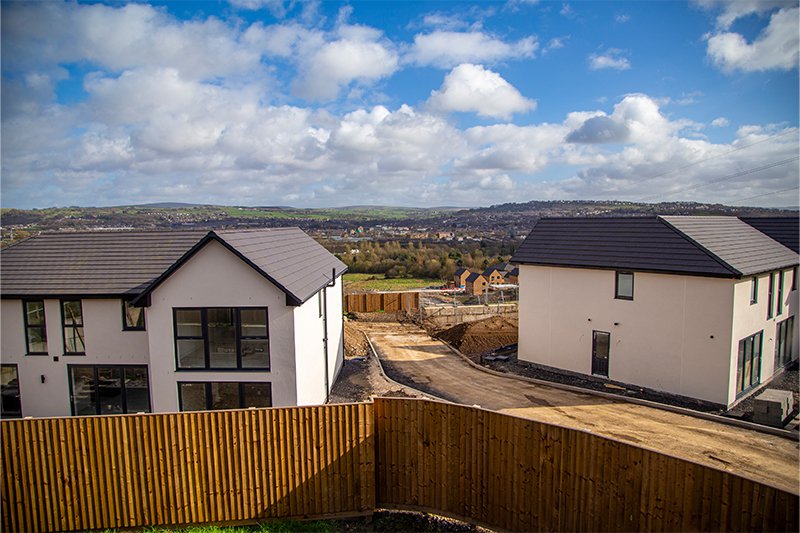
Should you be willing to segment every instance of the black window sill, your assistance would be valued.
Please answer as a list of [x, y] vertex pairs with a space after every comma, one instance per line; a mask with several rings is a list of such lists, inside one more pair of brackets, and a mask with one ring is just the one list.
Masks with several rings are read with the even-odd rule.
[[132, 331], [146, 331], [146, 327], [141, 327], [137, 328], [131, 327], [123, 327], [122, 330], [123, 332]]
[[25, 354], [27, 356], [49, 356], [49, 353], [47, 352], [30, 352]]
[[66, 356], [84, 356], [87, 354], [84, 352], [71, 352], [69, 353], [64, 353], [61, 355]]
[[235, 368], [228, 367], [224, 368], [177, 368], [175, 372], [270, 372], [270, 367], [260, 368], [251, 367], [243, 368]]

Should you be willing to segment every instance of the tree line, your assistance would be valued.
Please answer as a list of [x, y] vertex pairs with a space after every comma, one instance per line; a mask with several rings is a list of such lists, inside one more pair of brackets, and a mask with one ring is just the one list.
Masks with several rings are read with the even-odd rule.
[[387, 278], [428, 278], [446, 280], [452, 279], [454, 272], [461, 267], [477, 270], [482, 270], [494, 264], [509, 261], [518, 242], [514, 241], [496, 241], [482, 240], [453, 244], [427, 243], [420, 241], [405, 242], [395, 241], [379, 242], [369, 241], [347, 242], [322, 242], [325, 246], [347, 265], [350, 272], [361, 273], [383, 274]]

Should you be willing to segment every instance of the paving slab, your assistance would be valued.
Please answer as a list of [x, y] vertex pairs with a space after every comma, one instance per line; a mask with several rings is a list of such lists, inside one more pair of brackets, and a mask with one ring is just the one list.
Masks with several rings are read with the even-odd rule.
[[388, 375], [396, 380], [435, 396], [460, 404], [472, 405], [553, 424], [580, 429], [732, 472], [800, 495], [800, 447], [797, 441], [651, 407], [598, 396], [588, 393], [573, 392], [486, 373], [471, 366], [442, 342], [432, 338], [422, 328], [409, 324], [390, 323], [363, 325]]

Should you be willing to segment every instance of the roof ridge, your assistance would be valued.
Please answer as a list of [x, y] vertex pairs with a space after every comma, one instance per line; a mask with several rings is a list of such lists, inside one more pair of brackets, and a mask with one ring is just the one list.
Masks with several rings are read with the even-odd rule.
[[[742, 277], [743, 273], [725, 261], [671, 223], [667, 220], [667, 216], [660, 215], [656, 217], [659, 220], [669, 228], [708, 256], [729, 271], [737, 276]], [[718, 218], [738, 218], [736, 217], [715, 217]]]

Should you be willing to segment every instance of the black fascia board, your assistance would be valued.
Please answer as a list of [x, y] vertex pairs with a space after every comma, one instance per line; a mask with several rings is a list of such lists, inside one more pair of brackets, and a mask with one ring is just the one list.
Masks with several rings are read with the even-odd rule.
[[732, 272], [728, 274], [722, 273], [713, 273], [693, 271], [684, 271], [665, 269], [641, 268], [629, 265], [621, 266], [616, 266], [606, 265], [602, 266], [592, 265], [585, 265], [570, 263], [553, 262], [531, 261], [520, 261], [521, 265], [582, 269], [589, 270], [624, 271], [674, 275], [681, 275], [697, 277], [705, 277], [729, 279], [741, 279], [746, 276], [740, 274], [736, 274]]

